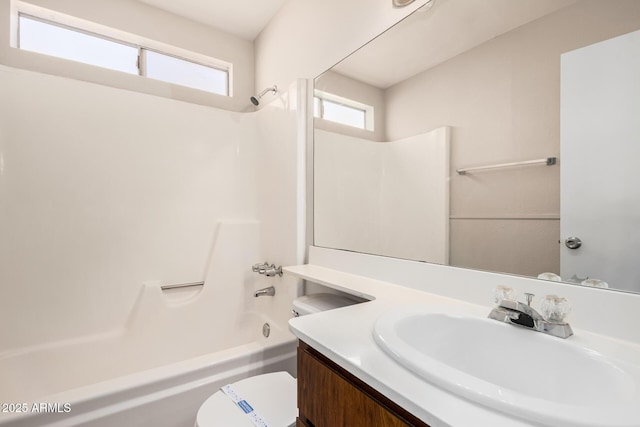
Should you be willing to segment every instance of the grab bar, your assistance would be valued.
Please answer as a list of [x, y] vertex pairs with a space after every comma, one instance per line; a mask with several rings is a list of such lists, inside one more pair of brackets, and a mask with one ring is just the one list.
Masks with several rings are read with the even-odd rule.
[[548, 158], [525, 161], [516, 162], [491, 165], [479, 167], [458, 169], [456, 170], [458, 174], [463, 175], [469, 172], [509, 167], [518, 166], [538, 164], [544, 164], [549, 166], [556, 164], [556, 157], [548, 157]]
[[179, 284], [175, 284], [163, 285], [161, 286], [161, 290], [165, 290], [182, 288], [191, 287], [202, 286], [204, 285], [204, 281], [200, 281], [202, 282], [195, 282]]

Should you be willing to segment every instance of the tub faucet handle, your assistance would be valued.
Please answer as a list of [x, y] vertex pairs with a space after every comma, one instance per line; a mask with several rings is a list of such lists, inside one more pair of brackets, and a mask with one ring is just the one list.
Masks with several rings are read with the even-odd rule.
[[253, 265], [252, 267], [252, 271], [255, 272], [262, 274], [264, 274], [264, 272], [269, 265], [268, 266], [268, 262], [265, 261], [264, 263], [258, 263]]
[[261, 264], [260, 263], [252, 265], [252, 271], [268, 277], [279, 276], [283, 276], [282, 267], [280, 266], [276, 267], [275, 263], [270, 265], [267, 261]]
[[277, 276], [275, 275], [281, 276], [283, 275], [282, 268], [281, 266], [277, 267], [273, 264], [267, 268], [266, 269], [264, 273], [266, 276], [270, 277]]
[[524, 293], [526, 300], [528, 306], [531, 306], [531, 304], [535, 295], [536, 294], [528, 293]]

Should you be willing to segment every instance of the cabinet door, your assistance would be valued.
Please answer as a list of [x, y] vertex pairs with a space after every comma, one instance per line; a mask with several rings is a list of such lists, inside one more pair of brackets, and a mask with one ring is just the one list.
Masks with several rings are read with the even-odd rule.
[[[356, 378], [328, 360], [305, 344], [301, 342], [298, 352], [298, 402], [300, 418], [297, 426], [330, 427], [373, 427], [428, 426]], [[303, 420], [306, 424], [299, 422]]]

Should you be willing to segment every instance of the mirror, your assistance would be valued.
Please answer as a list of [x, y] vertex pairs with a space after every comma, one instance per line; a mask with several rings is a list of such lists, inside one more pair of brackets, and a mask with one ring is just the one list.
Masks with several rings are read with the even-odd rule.
[[633, 162], [640, 157], [640, 18], [640, 0], [433, 0], [314, 80], [314, 244], [318, 246], [636, 292], [640, 292], [640, 268], [633, 264], [640, 248], [640, 176]]

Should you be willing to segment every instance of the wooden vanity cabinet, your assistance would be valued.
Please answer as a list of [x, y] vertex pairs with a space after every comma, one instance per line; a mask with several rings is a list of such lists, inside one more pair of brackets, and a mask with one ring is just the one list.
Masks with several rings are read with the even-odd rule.
[[429, 427], [429, 426], [315, 350], [300, 340], [297, 354], [298, 376], [298, 400], [299, 416], [295, 427], [397, 427], [404, 426]]

